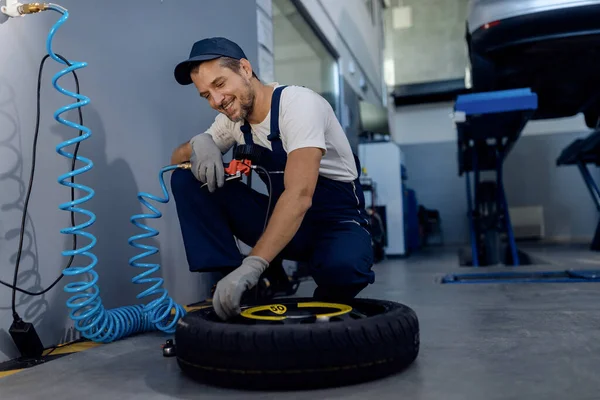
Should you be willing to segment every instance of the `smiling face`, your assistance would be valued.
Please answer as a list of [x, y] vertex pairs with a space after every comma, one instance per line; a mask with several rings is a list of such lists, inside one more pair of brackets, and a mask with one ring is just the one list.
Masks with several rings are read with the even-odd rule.
[[241, 61], [224, 58], [203, 62], [192, 70], [190, 75], [193, 82], [201, 96], [207, 100], [212, 108], [226, 115], [231, 121], [236, 122], [242, 121], [252, 112], [255, 96], [255, 91], [251, 84], [252, 74], [252, 70], [248, 61], [244, 59], [240, 60]]

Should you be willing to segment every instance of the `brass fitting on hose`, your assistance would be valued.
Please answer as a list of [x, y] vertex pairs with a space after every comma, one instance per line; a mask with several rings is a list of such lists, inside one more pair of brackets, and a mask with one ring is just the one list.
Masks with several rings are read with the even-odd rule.
[[191, 169], [191, 162], [185, 162], [178, 164], [178, 167], [184, 169]]
[[29, 3], [21, 5], [18, 8], [20, 13], [23, 14], [31, 14], [36, 13], [47, 10], [49, 6], [47, 3]]

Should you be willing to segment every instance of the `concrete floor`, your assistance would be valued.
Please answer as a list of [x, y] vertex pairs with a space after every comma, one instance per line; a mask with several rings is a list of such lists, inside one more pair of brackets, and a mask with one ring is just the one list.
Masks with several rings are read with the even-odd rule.
[[[364, 291], [361, 296], [395, 300], [410, 305], [419, 315], [421, 327], [421, 353], [411, 368], [399, 375], [357, 386], [298, 393], [245, 393], [198, 384], [182, 376], [174, 359], [163, 359], [160, 347], [165, 337], [155, 334], [132, 338], [65, 357], [0, 380], [1, 399], [132, 399], [328, 399], [442, 399], [447, 400], [568, 399], [573, 400], [598, 399], [600, 384], [600, 283], [441, 285], [438, 280], [448, 272], [473, 272], [472, 268], [457, 268], [456, 250], [434, 250], [402, 260], [388, 260], [376, 266], [377, 282]], [[523, 267], [529, 269], [600, 268], [600, 255], [583, 248], [549, 248], [533, 246], [529, 250], [534, 257], [551, 264]], [[302, 283], [298, 296], [312, 293], [313, 283]]]

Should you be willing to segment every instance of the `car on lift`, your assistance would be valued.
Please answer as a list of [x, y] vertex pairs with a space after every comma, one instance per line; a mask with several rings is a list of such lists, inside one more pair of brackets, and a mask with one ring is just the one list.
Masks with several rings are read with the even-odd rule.
[[521, 88], [528, 87], [538, 95], [538, 109], [532, 119], [546, 119], [568, 117], [583, 113], [588, 127], [600, 126], [600, 0], [470, 0], [468, 7], [466, 38], [470, 66], [467, 70], [467, 85], [475, 92]]

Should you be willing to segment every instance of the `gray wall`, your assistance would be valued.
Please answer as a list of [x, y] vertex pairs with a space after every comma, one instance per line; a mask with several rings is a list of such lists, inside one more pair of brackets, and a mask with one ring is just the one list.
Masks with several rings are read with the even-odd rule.
[[[589, 193], [577, 168], [569, 166], [556, 167], [556, 160], [562, 150], [577, 138], [586, 136], [588, 132], [546, 134], [544, 135], [522, 136], [505, 161], [505, 188], [509, 206], [543, 206], [547, 239], [580, 241], [591, 239], [598, 221], [598, 215]], [[456, 142], [444, 142], [417, 144], [405, 144], [401, 146], [405, 156], [408, 173], [408, 185], [416, 191], [419, 203], [428, 208], [438, 209], [441, 215], [446, 243], [468, 243], [468, 232], [467, 207], [465, 178], [458, 175]], [[596, 167], [589, 168], [595, 179], [600, 178]]]
[[347, 123], [343, 126], [351, 146], [354, 152], [358, 155], [358, 145], [360, 130], [360, 98], [350, 85], [346, 79], [342, 78], [341, 80], [341, 84], [343, 88], [343, 103], [347, 107], [345, 111], [347, 116], [344, 122]]
[[[84, 122], [92, 131], [92, 137], [81, 145], [80, 155], [93, 159], [94, 168], [76, 180], [97, 190], [95, 197], [83, 206], [95, 213], [98, 219], [88, 230], [99, 239], [94, 251], [99, 258], [100, 290], [105, 307], [109, 308], [138, 303], [135, 296], [146, 287], [132, 284], [130, 279], [139, 272], [128, 265], [129, 258], [139, 252], [128, 245], [127, 238], [141, 232], [128, 221], [132, 215], [146, 211], [135, 196], [141, 191], [161, 195], [158, 179], [158, 169], [168, 164], [173, 148], [208, 126], [216, 115], [192, 88], [177, 86], [172, 74], [174, 65], [188, 55], [191, 44], [202, 37], [224, 35], [236, 40], [245, 50], [251, 62], [256, 65], [257, 50], [256, 5], [254, 1], [224, 0], [202, 7], [197, 1], [187, 0], [150, 2], [139, 0], [119, 2], [117, 9], [85, 1], [64, 0], [59, 3], [69, 9], [70, 19], [56, 32], [54, 51], [71, 60], [89, 62], [88, 67], [78, 72], [82, 92], [92, 100], [83, 110]], [[0, 280], [11, 281], [18, 243], [18, 233], [32, 158], [31, 150], [35, 123], [36, 77], [41, 58], [46, 54], [45, 41], [50, 28], [59, 17], [57, 13], [48, 12], [8, 21], [0, 15], [0, 144]], [[51, 76], [62, 67], [48, 59], [42, 87], [42, 113], [35, 182], [30, 203], [19, 286], [36, 292], [49, 285], [61, 272], [67, 260], [60, 252], [71, 247], [71, 237], [60, 234], [59, 230], [70, 225], [69, 214], [57, 207], [69, 199], [69, 189], [58, 184], [57, 177], [69, 171], [70, 161], [54, 152], [58, 143], [77, 135], [76, 131], [64, 127], [53, 120], [52, 112], [74, 100], [58, 93], [51, 85]], [[211, 277], [189, 274], [173, 200], [167, 205], [157, 205], [164, 215], [160, 220], [150, 222], [161, 234], [153, 243], [160, 246], [161, 272], [167, 288], [176, 301], [185, 304], [204, 299], [208, 293]], [[18, 313], [28, 321], [34, 322], [44, 344], [49, 347], [69, 336], [70, 322], [63, 285], [73, 279], [65, 278], [52, 290], [40, 298], [17, 294]], [[19, 355], [7, 333], [12, 320], [10, 309], [11, 290], [0, 286], [0, 362]], [[60, 83], [73, 91], [73, 77], [65, 77]], [[70, 120], [77, 120], [74, 112], [62, 115]]]
[[[383, 56], [383, 34], [381, 1], [372, 2], [376, 21], [373, 21], [364, 0], [300, 0], [317, 26], [339, 54], [339, 64], [340, 72], [348, 82], [349, 85], [367, 101], [376, 104], [381, 104], [387, 97], [384, 87], [382, 64]], [[361, 89], [361, 81], [365, 82]]]

